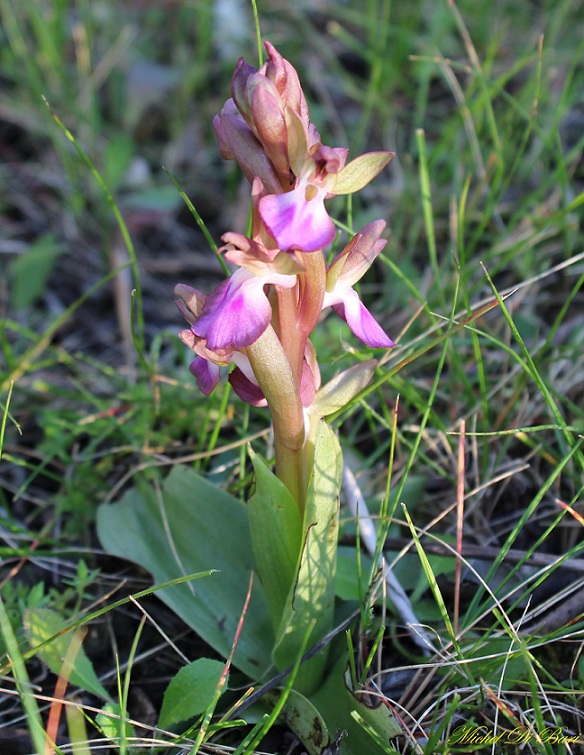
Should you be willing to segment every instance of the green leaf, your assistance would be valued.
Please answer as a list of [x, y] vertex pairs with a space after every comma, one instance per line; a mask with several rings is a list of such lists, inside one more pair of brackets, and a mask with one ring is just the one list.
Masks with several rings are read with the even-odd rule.
[[[249, 587], [250, 574], [255, 568], [246, 507], [241, 502], [207, 481], [192, 470], [177, 465], [166, 479], [158, 495], [146, 483], [128, 492], [118, 504], [100, 506], [97, 516], [97, 531], [102, 545], [108, 552], [135, 562], [151, 572], [157, 584], [188, 574], [215, 569], [219, 572], [196, 582], [177, 585], [158, 593], [161, 599], [223, 657], [228, 658]], [[273, 645], [273, 631], [263, 591], [257, 578], [254, 584], [249, 608], [232, 664], [252, 678], [258, 678], [271, 664], [270, 652]]]
[[[392, 752], [389, 748], [389, 740], [403, 733], [391, 710], [376, 695], [368, 694], [364, 695], [358, 694], [351, 688], [346, 655], [343, 655], [331, 670], [322, 686], [310, 699], [326, 722], [329, 732], [345, 732], [346, 736], [340, 742], [339, 755], [383, 755], [387, 752]], [[353, 717], [352, 712], [358, 713], [377, 733], [387, 744], [387, 750], [381, 749], [366, 731]]]
[[327, 416], [347, 406], [354, 397], [368, 385], [374, 373], [377, 363], [375, 358], [352, 366], [334, 377], [317, 391], [315, 398], [309, 410], [311, 415], [321, 417]]
[[[316, 623], [310, 639], [312, 645], [332, 629], [339, 512], [339, 496], [342, 468], [342, 454], [335, 433], [321, 420], [316, 436], [313, 473], [309, 485], [304, 521], [304, 540], [295, 583], [291, 589], [277, 634], [274, 658], [277, 667], [282, 669], [292, 664], [296, 660], [311, 624]], [[320, 684], [328, 652], [324, 649], [303, 665], [298, 687], [301, 692], [310, 692]]]
[[27, 251], [15, 258], [8, 267], [8, 274], [11, 281], [11, 292], [12, 304], [16, 310], [22, 310], [27, 308], [42, 294], [48, 278], [53, 270], [57, 257], [64, 252], [64, 248], [51, 233], [42, 236], [29, 247]]
[[[64, 632], [67, 626], [63, 618], [56, 612], [48, 608], [39, 607], [27, 609], [23, 612], [23, 622], [27, 638], [33, 649], [38, 645], [45, 643], [36, 653], [54, 674], [59, 675], [63, 673], [64, 662], [71, 644], [75, 637], [74, 631]], [[80, 646], [74, 658], [71, 657], [72, 667], [69, 672], [69, 682], [105, 700], [111, 700], [110, 696], [100, 682], [90, 661]]]
[[248, 503], [248, 513], [255, 559], [274, 627], [278, 626], [281, 620], [285, 605], [295, 578], [302, 542], [302, 523], [296, 502], [284, 483], [277, 478], [258, 455], [250, 451], [255, 473], [255, 491]]
[[[310, 700], [292, 688], [288, 693], [281, 717], [307, 750], [309, 755], [320, 755], [328, 750], [324, 749], [330, 747], [331, 741], [326, 723], [317, 709]], [[275, 703], [280, 693], [275, 691], [266, 695], [268, 704]]]
[[160, 728], [167, 728], [171, 725], [193, 718], [204, 712], [213, 702], [216, 690], [224, 669], [224, 663], [209, 658], [201, 658], [180, 669], [170, 682], [164, 694], [159, 723]]
[[393, 159], [395, 153], [387, 152], [370, 152], [362, 155], [354, 159], [343, 168], [338, 175], [333, 191], [334, 195], [345, 194], [350, 194], [360, 190], [379, 174], [384, 167]]
[[364, 555], [357, 559], [354, 546], [339, 546], [337, 554], [337, 570], [335, 582], [335, 595], [345, 601], [362, 601], [368, 592], [372, 565], [371, 559]]

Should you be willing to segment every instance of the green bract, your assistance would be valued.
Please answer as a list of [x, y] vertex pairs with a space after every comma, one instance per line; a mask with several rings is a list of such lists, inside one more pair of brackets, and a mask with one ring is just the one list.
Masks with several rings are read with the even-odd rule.
[[334, 193], [338, 195], [350, 194], [360, 190], [379, 174], [384, 167], [393, 159], [395, 153], [385, 152], [370, 152], [362, 155], [356, 158], [346, 165], [338, 174], [334, 187]]

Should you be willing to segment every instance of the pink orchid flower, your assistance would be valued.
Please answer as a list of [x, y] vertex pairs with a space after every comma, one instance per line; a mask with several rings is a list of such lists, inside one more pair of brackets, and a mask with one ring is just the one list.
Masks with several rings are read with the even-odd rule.
[[323, 302], [323, 310], [330, 307], [346, 321], [351, 330], [363, 343], [372, 348], [390, 348], [395, 345], [361, 301], [353, 287], [362, 277], [388, 242], [380, 238], [386, 224], [382, 219], [371, 223], [355, 236], [339, 256], [332, 262], [327, 271], [326, 282], [326, 290]]
[[264, 289], [269, 284], [289, 289], [296, 284], [297, 273], [303, 269], [301, 264], [293, 257], [277, 250], [269, 250], [258, 241], [254, 241], [236, 233], [227, 233], [221, 239], [228, 243], [221, 250], [228, 261], [240, 266], [230, 277], [220, 283], [206, 299], [200, 314], [191, 325], [194, 335], [205, 340], [207, 348], [215, 352], [225, 350], [233, 351], [248, 346], [259, 338], [269, 325], [272, 317], [272, 308]]
[[199, 390], [205, 395], [210, 395], [217, 385], [220, 377], [220, 368], [233, 364], [237, 367], [231, 374], [233, 378], [232, 383], [235, 391], [242, 399], [255, 406], [263, 406], [267, 403], [258, 385], [245, 350], [236, 350], [231, 348], [214, 350], [209, 348], [205, 339], [196, 335], [193, 330], [192, 326], [201, 315], [206, 303], [206, 297], [199, 291], [184, 284], [178, 284], [175, 288], [176, 299], [175, 304], [192, 327], [179, 332], [179, 339], [197, 354], [189, 366], [191, 374], [195, 377]]
[[264, 196], [259, 203], [259, 210], [263, 221], [281, 250], [301, 249], [306, 252], [318, 251], [331, 242], [335, 234], [335, 227], [324, 206], [324, 200], [331, 192], [336, 182], [337, 176], [345, 161], [347, 150], [320, 146], [313, 157], [308, 157], [304, 162], [299, 172], [295, 187], [289, 192]]
[[348, 150], [343, 148], [333, 148], [321, 145], [309, 147], [306, 141], [306, 132], [300, 119], [293, 116], [288, 121], [288, 133], [295, 148], [291, 158], [291, 170], [296, 178], [293, 190], [263, 196], [259, 202], [259, 212], [266, 227], [281, 250], [300, 250], [306, 252], [316, 252], [334, 240], [335, 228], [324, 205], [324, 200], [335, 195], [352, 193], [361, 189], [385, 167], [395, 155], [390, 152], [379, 152], [365, 153], [345, 166]]

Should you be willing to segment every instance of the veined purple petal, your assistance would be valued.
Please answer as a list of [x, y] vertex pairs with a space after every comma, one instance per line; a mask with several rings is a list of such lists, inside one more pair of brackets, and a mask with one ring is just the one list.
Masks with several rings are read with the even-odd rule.
[[266, 78], [257, 76], [253, 80], [258, 82], [252, 90], [250, 100], [254, 123], [258, 138], [277, 172], [283, 177], [289, 175], [286, 122], [281, 99], [274, 84]]
[[201, 315], [191, 327], [196, 335], [206, 339], [207, 348], [213, 351], [228, 349], [234, 350], [250, 345], [263, 333], [270, 323], [272, 313], [271, 306], [262, 288], [268, 281], [268, 276], [255, 276], [242, 268], [220, 284], [207, 298]]
[[285, 59], [280, 54], [272, 44], [266, 41], [264, 44], [270, 58], [265, 65], [265, 74], [275, 85], [282, 98], [285, 105], [298, 112], [307, 126], [309, 125], [309, 116], [308, 109], [302, 88], [296, 71], [292, 65]]
[[248, 346], [257, 340], [270, 324], [272, 313], [271, 305], [264, 291], [264, 286], [268, 284], [290, 287], [295, 285], [297, 275], [269, 272], [266, 264], [266, 275], [255, 275], [244, 268], [240, 268], [229, 278], [223, 281], [206, 299], [202, 313], [191, 326], [195, 335], [206, 340], [206, 348], [213, 352], [234, 351]]
[[219, 375], [220, 371], [219, 366], [198, 355], [191, 363], [189, 367], [190, 371], [195, 378], [200, 391], [207, 396], [214, 390], [219, 380]]
[[[264, 196], [260, 199], [259, 208], [261, 216], [271, 235], [275, 238], [279, 248], [284, 251], [298, 249], [308, 252], [316, 251], [321, 249], [333, 240], [335, 233], [335, 228], [324, 206], [324, 198], [327, 191], [319, 190], [310, 200], [306, 199], [307, 186], [301, 184], [296, 188], [289, 192]], [[315, 188], [310, 185], [309, 190]]]
[[260, 177], [268, 191], [278, 192], [283, 189], [277, 173], [265, 152], [261, 144], [235, 107], [233, 100], [228, 100], [219, 115], [215, 116], [213, 123], [221, 155], [225, 159], [235, 159], [240, 166], [247, 179], [252, 183], [256, 176]]
[[343, 290], [325, 294], [323, 309], [329, 306], [333, 308], [335, 312], [345, 320], [354, 334], [364, 343], [371, 348], [390, 348], [395, 345], [361, 301], [357, 293], [350, 287]]
[[267, 406], [267, 402], [260, 387], [247, 378], [240, 368], [236, 367], [230, 374], [229, 381], [238, 397], [252, 406], [261, 407]]

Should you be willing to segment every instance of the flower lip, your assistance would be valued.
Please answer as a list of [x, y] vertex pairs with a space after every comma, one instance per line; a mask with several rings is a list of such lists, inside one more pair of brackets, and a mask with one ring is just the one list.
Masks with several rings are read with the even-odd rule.
[[291, 191], [283, 194], [272, 194], [261, 198], [259, 206], [263, 221], [281, 249], [285, 251], [297, 249], [306, 252], [313, 252], [321, 249], [334, 240], [335, 228], [324, 206], [326, 190], [309, 191], [314, 185], [302, 184]]
[[222, 282], [207, 298], [201, 315], [192, 325], [193, 332], [199, 337], [205, 339], [208, 347], [213, 351], [221, 349], [235, 349], [247, 346], [254, 342], [268, 326], [271, 319], [272, 311], [268, 300], [263, 291], [264, 281], [242, 268]]
[[259, 212], [264, 223], [280, 248], [285, 251], [296, 249], [308, 252], [320, 250], [334, 240], [335, 228], [324, 206], [324, 200], [333, 192], [337, 173], [343, 167], [346, 157], [346, 151], [320, 145], [312, 156], [305, 159], [294, 188], [290, 192], [264, 195], [259, 202]]
[[296, 284], [296, 272], [289, 269], [294, 260], [283, 259], [282, 263], [286, 272], [278, 272], [278, 254], [272, 264], [253, 258], [245, 260], [245, 250], [239, 250], [238, 264], [246, 264], [228, 278], [221, 282], [206, 299], [201, 313], [192, 324], [191, 328], [198, 337], [206, 340], [207, 347], [212, 351], [241, 349], [255, 342], [269, 326], [272, 316], [272, 308], [264, 289], [265, 285], [270, 284], [290, 288]]
[[325, 299], [325, 306], [331, 306], [336, 313], [345, 320], [351, 330], [363, 343], [371, 348], [391, 348], [395, 345], [361, 301], [358, 295], [353, 289], [349, 289], [335, 302]]

